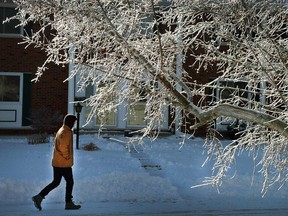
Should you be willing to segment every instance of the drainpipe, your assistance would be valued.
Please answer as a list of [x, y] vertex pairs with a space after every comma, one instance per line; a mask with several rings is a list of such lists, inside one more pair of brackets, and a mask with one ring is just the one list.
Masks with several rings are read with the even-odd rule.
[[260, 106], [260, 111], [263, 112], [263, 107], [266, 103], [265, 91], [267, 87], [266, 84], [265, 80], [261, 80], [260, 85], [260, 97], [259, 97], [261, 108]]
[[[183, 61], [182, 46], [183, 41], [182, 40], [182, 36], [183, 35], [179, 34], [179, 36], [177, 39], [177, 48], [178, 54], [176, 58], [176, 76], [179, 77], [180, 80], [182, 76], [183, 65]], [[180, 114], [180, 110], [181, 110], [177, 105], [176, 109], [175, 122], [175, 135], [177, 136], [181, 133], [181, 129], [180, 122], [182, 118], [181, 117], [183, 116], [179, 116]], [[180, 29], [180, 32], [181, 33], [182, 26], [181, 21], [182, 23], [182, 16], [180, 15], [178, 24], [178, 29]], [[180, 92], [181, 90], [181, 86], [178, 84], [176, 84], [176, 90]]]
[[[75, 76], [71, 77], [73, 78], [68, 79], [68, 100], [67, 109], [67, 113], [72, 114], [74, 113], [74, 105], [73, 103], [75, 99]], [[68, 67], [68, 76], [69, 78], [72, 74], [72, 73], [74, 66], [73, 60], [74, 58], [74, 53], [72, 47], [69, 51], [69, 57], [70, 59]]]

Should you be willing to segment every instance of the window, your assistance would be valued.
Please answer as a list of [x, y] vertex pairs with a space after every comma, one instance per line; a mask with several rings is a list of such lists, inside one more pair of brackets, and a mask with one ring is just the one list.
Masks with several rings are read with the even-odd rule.
[[144, 126], [146, 125], [145, 116], [145, 104], [137, 103], [138, 104], [131, 105], [129, 106], [128, 113], [128, 123], [127, 121], [128, 126]]
[[13, 7], [0, 7], [0, 34], [7, 34], [18, 35], [22, 34], [22, 30], [23, 31], [21, 27], [16, 27], [19, 23], [19, 21], [17, 20], [12, 20], [9, 22], [5, 22], [3, 25], [3, 21], [4, 21], [8, 18], [15, 16], [17, 12], [15, 8]]
[[0, 102], [19, 102], [20, 98], [20, 76], [12, 75], [0, 75]]
[[223, 81], [219, 83], [222, 88], [220, 91], [220, 100], [224, 100], [222, 101], [228, 100], [236, 95], [241, 98], [245, 98], [246, 99], [248, 98], [248, 94], [246, 90], [245, 90], [247, 86], [247, 82], [231, 81]]
[[[207, 89], [207, 92], [209, 96], [207, 99], [208, 103], [212, 105], [212, 104], [217, 103], [220, 101], [224, 102], [229, 101], [232, 99], [236, 96], [240, 99], [244, 99], [244, 101], [246, 101], [253, 98], [252, 91], [250, 92], [249, 90], [248, 83], [244, 81], [223, 80], [219, 80], [214, 83], [215, 86], [211, 87]], [[256, 96], [254, 94], [254, 100]]]
[[[25, 103], [25, 109], [23, 106], [23, 86], [24, 77], [28, 78], [23, 73], [9, 72], [0, 72], [0, 128], [5, 128], [20, 127], [28, 124], [22, 120], [29, 118], [29, 111], [30, 105], [29, 101], [30, 95], [30, 91], [29, 86], [25, 87], [25, 95], [27, 100]], [[30, 82], [31, 78], [29, 81]]]
[[[106, 126], [115, 126], [116, 124], [116, 116], [117, 112], [112, 111], [110, 112], [105, 113], [105, 116], [102, 115], [101, 117], [103, 117], [100, 119], [97, 114], [95, 117], [97, 127], [98, 126], [102, 124]], [[99, 87], [99, 89], [98, 90], [94, 88], [96, 87], [92, 85], [93, 84], [87, 86], [86, 89], [85, 93], [85, 97], [88, 98], [93, 95], [98, 93], [96, 92], [99, 91], [100, 88], [105, 88], [105, 86], [109, 84], [107, 81], [107, 83], [103, 83], [97, 87]], [[85, 109], [85, 113], [86, 119], [87, 119], [91, 111], [91, 107], [90, 106], [86, 106]], [[110, 95], [110, 97], [106, 98], [107, 100], [107, 102], [113, 101], [116, 99], [114, 95]]]
[[100, 125], [100, 123], [106, 126], [115, 126], [116, 124], [116, 113], [114, 112], [108, 112], [105, 116], [104, 118], [100, 119], [97, 117], [96, 118], [96, 125]]

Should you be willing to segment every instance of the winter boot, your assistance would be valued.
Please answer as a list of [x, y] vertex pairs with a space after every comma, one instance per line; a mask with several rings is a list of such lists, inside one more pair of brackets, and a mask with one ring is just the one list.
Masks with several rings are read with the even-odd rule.
[[76, 210], [81, 208], [81, 205], [75, 205], [73, 201], [68, 201], [70, 202], [66, 202], [65, 209], [66, 210]]
[[39, 194], [34, 196], [33, 195], [32, 199], [36, 208], [41, 211], [42, 210], [41, 203], [43, 199], [43, 197]]

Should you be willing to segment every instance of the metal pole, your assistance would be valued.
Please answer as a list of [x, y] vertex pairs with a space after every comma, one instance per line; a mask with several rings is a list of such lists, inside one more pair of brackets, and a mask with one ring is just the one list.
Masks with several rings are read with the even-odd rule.
[[81, 113], [77, 112], [77, 127], [76, 142], [76, 149], [79, 149], [79, 126], [80, 118], [80, 114]]

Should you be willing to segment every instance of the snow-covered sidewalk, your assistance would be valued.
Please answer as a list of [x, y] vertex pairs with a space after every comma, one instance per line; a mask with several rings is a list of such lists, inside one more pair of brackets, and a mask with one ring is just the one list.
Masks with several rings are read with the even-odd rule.
[[[166, 216], [179, 215], [288, 215], [287, 201], [288, 195], [286, 184], [279, 191], [277, 187], [273, 188], [262, 198], [261, 190], [262, 184], [262, 178], [253, 168], [253, 161], [245, 153], [238, 158], [235, 165], [228, 174], [219, 193], [212, 187], [203, 187], [191, 189], [191, 186], [199, 184], [205, 177], [210, 175], [211, 164], [203, 167], [201, 166], [205, 158], [202, 146], [203, 140], [199, 138], [187, 140], [185, 146], [180, 146], [181, 138], [174, 136], [161, 137], [155, 141], [144, 140], [144, 144], [140, 147], [136, 147], [136, 151], [129, 151], [117, 141], [93, 135], [80, 135], [80, 147], [93, 142], [101, 149], [97, 151], [75, 150], [74, 180], [75, 178], [74, 198], [77, 203], [81, 203], [82, 207], [79, 211], [64, 211], [64, 201], [65, 182], [63, 179], [60, 186], [50, 193], [43, 202], [43, 209], [40, 213], [34, 208], [31, 197], [37, 193], [52, 180], [52, 169], [50, 163], [53, 146], [53, 140], [48, 144], [28, 145], [25, 137], [0, 137], [0, 216], [15, 215], [83, 215], [87, 216], [98, 215], [142, 215], [161, 215]], [[114, 138], [126, 142], [127, 137], [119, 136]]]
[[[235, 206], [229, 206], [221, 201], [216, 202], [212, 204], [213, 208], [209, 208], [209, 203], [202, 203], [186, 202], [182, 201], [182, 202], [169, 203], [161, 202], [150, 203], [146, 202], [98, 202], [94, 203], [90, 202], [82, 204], [82, 208], [79, 210], [68, 211], [64, 210], [63, 203], [49, 203], [43, 205], [44, 210], [40, 211], [36, 210], [33, 205], [11, 205], [1, 206], [0, 216], [40, 216], [38, 215], [47, 216], [53, 215], [62, 216], [109, 216], [183, 216], [219, 216], [223, 215], [228, 216], [236, 216], [234, 215], [245, 216], [257, 215], [266, 216], [288, 216], [288, 208], [284, 209], [267, 206], [267, 208], [259, 208], [249, 205], [244, 208], [239, 208], [239, 205]], [[235, 210], [234, 207], [238, 207]], [[243, 202], [247, 204], [246, 201]]]

